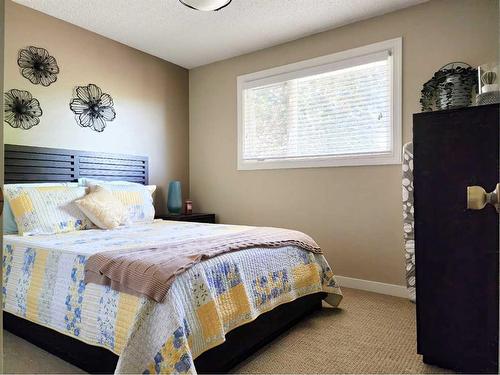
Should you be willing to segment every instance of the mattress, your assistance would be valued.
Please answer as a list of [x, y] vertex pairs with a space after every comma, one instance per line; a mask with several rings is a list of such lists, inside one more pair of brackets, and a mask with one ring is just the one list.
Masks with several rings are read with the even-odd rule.
[[342, 295], [330, 267], [322, 255], [314, 254], [293, 246], [271, 249], [253, 248], [225, 254], [202, 262], [178, 276], [162, 303], [116, 291], [105, 286], [84, 282], [84, 267], [89, 256], [101, 251], [160, 245], [180, 236], [202, 237], [214, 231], [229, 231], [236, 226], [160, 221], [112, 230], [87, 230], [47, 236], [24, 237], [13, 235], [4, 235], [3, 282], [3, 307], [5, 311], [75, 338], [92, 345], [104, 347], [120, 356], [116, 371], [120, 373], [196, 373], [193, 360], [202, 353], [224, 342], [226, 333], [252, 320], [279, 305], [309, 294], [327, 292], [326, 301], [335, 306], [340, 302]]

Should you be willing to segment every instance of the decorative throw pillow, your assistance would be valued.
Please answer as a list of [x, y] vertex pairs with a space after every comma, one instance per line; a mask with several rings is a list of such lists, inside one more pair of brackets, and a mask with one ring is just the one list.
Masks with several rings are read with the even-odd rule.
[[96, 185], [90, 188], [90, 192], [84, 197], [75, 201], [76, 204], [85, 215], [97, 226], [102, 229], [112, 229], [126, 223], [128, 218], [128, 213], [127, 209], [115, 195], [105, 188], [98, 185]]
[[[103, 187], [112, 192], [113, 195], [120, 200], [123, 205], [127, 208], [128, 216], [128, 223], [142, 223], [153, 222], [155, 213], [152, 196], [149, 190], [143, 185], [138, 184], [120, 185], [115, 184], [99, 183], [98, 185]], [[94, 185], [90, 185], [91, 188]]]
[[5, 194], [17, 224], [19, 235], [50, 234], [93, 228], [93, 224], [80, 210], [75, 204], [75, 200], [84, 197], [86, 188], [82, 187], [50, 186], [27, 187], [20, 185], [5, 188]]
[[[17, 224], [7, 199], [4, 203], [3, 222], [3, 230], [4, 234], [13, 234], [18, 233]], [[69, 183], [37, 183], [15, 184], [5, 184], [3, 189], [9, 189], [13, 188], [17, 186], [29, 187], [50, 186], [71, 186], [75, 187], [78, 186], [78, 183], [73, 183], [67, 182]]]

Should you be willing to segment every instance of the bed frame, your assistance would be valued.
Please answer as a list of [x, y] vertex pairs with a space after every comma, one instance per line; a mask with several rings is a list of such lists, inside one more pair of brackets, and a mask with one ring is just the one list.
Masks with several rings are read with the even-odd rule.
[[[139, 156], [24, 146], [6, 144], [5, 149], [5, 183], [52, 182], [76, 182], [81, 176], [106, 180], [124, 180], [144, 184], [148, 184], [148, 157]], [[237, 328], [227, 334], [224, 343], [202, 354], [194, 361], [196, 369], [199, 373], [221, 373], [226, 372], [275, 338], [312, 312], [321, 308], [321, 302], [326, 293], [316, 293], [279, 306], [260, 316], [252, 322]], [[118, 356], [106, 349], [86, 344], [76, 339], [3, 311], [3, 323], [5, 329], [90, 373], [113, 373], [116, 367]]]
[[122, 180], [144, 184], [148, 184], [148, 157], [129, 155], [94, 152], [15, 145], [6, 144], [4, 148], [5, 183], [52, 182], [75, 182], [82, 177], [94, 178], [104, 180]]

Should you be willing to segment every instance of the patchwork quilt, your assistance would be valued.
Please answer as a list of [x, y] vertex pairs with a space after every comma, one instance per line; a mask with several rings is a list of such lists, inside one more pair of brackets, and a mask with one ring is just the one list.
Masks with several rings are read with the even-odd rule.
[[271, 249], [254, 248], [225, 254], [200, 263], [178, 276], [162, 303], [116, 291], [105, 286], [84, 282], [84, 268], [89, 256], [97, 252], [164, 243], [187, 231], [193, 237], [205, 235], [207, 231], [234, 230], [234, 226], [158, 221], [153, 223], [112, 230], [87, 230], [47, 236], [22, 237], [14, 235], [4, 235], [3, 282], [3, 309], [8, 312], [78, 339], [89, 344], [106, 348], [120, 356], [116, 373], [196, 373], [193, 360], [205, 351], [224, 342], [225, 334], [279, 305], [306, 295], [323, 291], [327, 293], [326, 301], [335, 307], [343, 297], [331, 269], [322, 255], [314, 254], [293, 246]]

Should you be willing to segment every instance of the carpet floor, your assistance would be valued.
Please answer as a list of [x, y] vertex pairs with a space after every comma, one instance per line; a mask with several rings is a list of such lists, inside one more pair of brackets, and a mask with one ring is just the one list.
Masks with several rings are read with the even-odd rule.
[[[234, 373], [373, 373], [443, 373], [449, 371], [439, 368], [423, 364], [420, 356], [416, 354], [415, 305], [404, 299], [362, 291], [343, 288], [344, 299], [338, 309], [326, 307], [307, 318], [266, 346], [235, 368]], [[8, 332], [4, 331], [4, 373], [83, 373], [83, 371]]]

